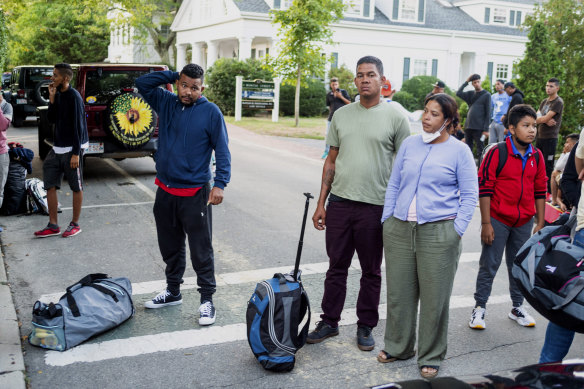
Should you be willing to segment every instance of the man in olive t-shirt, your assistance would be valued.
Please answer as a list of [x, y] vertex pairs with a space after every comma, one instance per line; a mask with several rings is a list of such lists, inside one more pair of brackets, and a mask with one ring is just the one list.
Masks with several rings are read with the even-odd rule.
[[[339, 335], [338, 326], [345, 301], [347, 276], [353, 255], [357, 252], [362, 272], [356, 309], [358, 318], [357, 342], [359, 349], [366, 351], [372, 350], [375, 344], [371, 331], [377, 325], [379, 317], [378, 310], [381, 286], [381, 268], [383, 244], [381, 218], [387, 184], [390, 176], [393, 160], [403, 140], [411, 134], [407, 118], [392, 105], [380, 100], [380, 89], [385, 80], [382, 63], [377, 57], [367, 56], [358, 61], [355, 82], [361, 97], [360, 101], [340, 108], [334, 114], [327, 139], [330, 149], [328, 156], [324, 163], [321, 189], [316, 211], [312, 219], [316, 230], [326, 230], [326, 248], [329, 259], [329, 266], [325, 280], [321, 320], [307, 338], [307, 343], [318, 343], [329, 337]], [[328, 196], [329, 201], [325, 211], [325, 203]]]
[[545, 161], [546, 173], [548, 180], [548, 192], [552, 193], [550, 189], [551, 175], [553, 170], [555, 155], [561, 123], [562, 115], [564, 104], [562, 98], [558, 96], [559, 86], [559, 80], [556, 78], [550, 78], [546, 84], [546, 94], [549, 96], [541, 102], [538, 112], [538, 116], [536, 120], [538, 130], [537, 132], [536, 147], [541, 150]]

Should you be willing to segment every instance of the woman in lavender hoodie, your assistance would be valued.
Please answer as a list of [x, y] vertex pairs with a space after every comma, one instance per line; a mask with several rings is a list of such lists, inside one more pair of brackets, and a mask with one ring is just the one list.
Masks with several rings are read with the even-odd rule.
[[420, 304], [420, 318], [418, 336], [418, 365], [423, 378], [432, 378], [436, 376], [447, 351], [447, 337], [450, 296], [461, 250], [461, 238], [469, 224], [477, 204], [478, 192], [477, 172], [475, 162], [468, 146], [448, 134], [449, 130], [458, 126], [459, 118], [456, 101], [446, 94], [440, 93], [427, 97], [422, 118], [423, 134], [407, 138], [400, 147], [387, 188], [382, 219], [387, 281], [387, 318], [385, 336], [385, 347], [376, 358], [383, 363], [412, 358], [415, 354], [417, 311]]

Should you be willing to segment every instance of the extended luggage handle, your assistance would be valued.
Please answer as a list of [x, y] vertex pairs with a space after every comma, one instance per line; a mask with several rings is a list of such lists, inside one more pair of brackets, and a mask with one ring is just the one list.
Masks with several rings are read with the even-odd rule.
[[298, 245], [297, 253], [294, 270], [292, 276], [293, 274], [294, 281], [298, 281], [298, 274], [301, 254], [303, 246], [303, 240], [309, 205], [309, 200], [315, 198], [308, 191], [303, 195], [306, 196], [305, 208], [301, 230], [300, 239]]

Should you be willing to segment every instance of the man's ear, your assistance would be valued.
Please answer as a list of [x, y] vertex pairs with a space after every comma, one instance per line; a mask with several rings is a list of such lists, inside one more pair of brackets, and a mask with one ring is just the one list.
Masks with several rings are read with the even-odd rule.
[[203, 86], [201, 86], [201, 94], [205, 89], [205, 87]]

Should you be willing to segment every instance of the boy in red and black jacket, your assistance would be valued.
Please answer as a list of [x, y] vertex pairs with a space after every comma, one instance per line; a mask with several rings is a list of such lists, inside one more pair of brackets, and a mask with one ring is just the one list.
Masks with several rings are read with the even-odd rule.
[[[520, 325], [530, 327], [535, 325], [534, 319], [528, 314], [523, 306], [523, 296], [515, 283], [511, 274], [512, 264], [518, 250], [531, 236], [533, 224], [532, 220], [535, 215], [538, 223], [533, 230], [534, 233], [544, 227], [545, 200], [547, 185], [547, 179], [543, 157], [540, 151], [531, 145], [536, 136], [536, 113], [532, 106], [521, 104], [513, 107], [508, 116], [508, 127], [512, 136], [506, 139], [506, 156], [500, 156], [500, 147], [493, 147], [485, 156], [478, 171], [479, 187], [479, 199], [481, 214], [481, 229], [482, 250], [474, 297], [476, 302], [469, 324], [472, 329], [484, 329], [486, 304], [491, 292], [493, 280], [500, 265], [504, 250], [509, 279], [509, 288], [513, 307], [508, 317]], [[506, 158], [503, 167], [499, 167], [499, 158]]]

